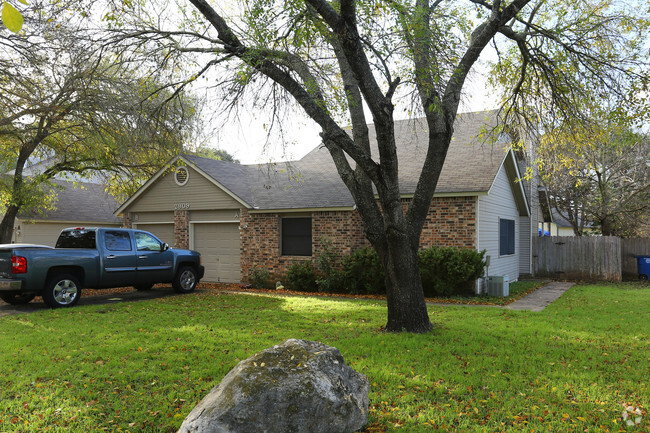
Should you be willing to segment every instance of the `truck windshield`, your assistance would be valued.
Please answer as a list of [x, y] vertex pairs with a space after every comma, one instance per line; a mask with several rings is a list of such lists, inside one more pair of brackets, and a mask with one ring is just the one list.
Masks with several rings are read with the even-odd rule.
[[61, 233], [56, 244], [56, 248], [77, 248], [96, 249], [96, 236], [95, 231], [81, 230], [69, 230]]

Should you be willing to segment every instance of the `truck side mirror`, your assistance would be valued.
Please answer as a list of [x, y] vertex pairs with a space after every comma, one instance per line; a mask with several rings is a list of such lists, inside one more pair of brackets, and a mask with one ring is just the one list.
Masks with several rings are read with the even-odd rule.
[[168, 250], [169, 249], [169, 245], [167, 243], [163, 243], [162, 246], [162, 250], [163, 252]]

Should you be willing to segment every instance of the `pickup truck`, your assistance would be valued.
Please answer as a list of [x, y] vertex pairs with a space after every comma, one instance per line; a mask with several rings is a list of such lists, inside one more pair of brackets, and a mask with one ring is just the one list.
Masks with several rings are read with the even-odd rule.
[[171, 248], [152, 234], [141, 230], [113, 228], [71, 228], [62, 230], [55, 246], [5, 244], [0, 246], [0, 298], [10, 304], [26, 304], [38, 295], [42, 296], [45, 303], [52, 308], [75, 306], [80, 299], [82, 288], [106, 288], [133, 286], [139, 290], [147, 290], [157, 283], [172, 283], [173, 288], [180, 293], [192, 292], [204, 274], [200, 254], [194, 251]]

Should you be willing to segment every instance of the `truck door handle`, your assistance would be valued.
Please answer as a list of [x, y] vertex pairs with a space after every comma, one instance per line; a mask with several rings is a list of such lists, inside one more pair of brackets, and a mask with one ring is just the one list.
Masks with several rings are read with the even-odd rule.
[[141, 255], [137, 257], [140, 259], [145, 259], [148, 257], [145, 255]]
[[105, 258], [109, 259], [113, 259], [117, 257], [114, 255], [109, 255]]

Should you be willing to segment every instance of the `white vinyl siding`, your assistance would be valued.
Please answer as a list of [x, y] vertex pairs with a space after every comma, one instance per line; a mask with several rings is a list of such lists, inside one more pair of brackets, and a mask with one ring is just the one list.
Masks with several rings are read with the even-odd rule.
[[[520, 248], [520, 216], [514, 198], [513, 192], [505, 170], [502, 165], [487, 196], [479, 196], [478, 241], [477, 250], [486, 250], [486, 255], [490, 255], [490, 265], [488, 269], [489, 276], [502, 276], [511, 282], [517, 280], [519, 276], [519, 256], [522, 252]], [[515, 251], [513, 255], [500, 256], [499, 251], [499, 229], [500, 219], [509, 219], [515, 221]]]
[[519, 226], [520, 230], [519, 239], [519, 249], [518, 253], [519, 257], [519, 264], [520, 274], [532, 274], [531, 263], [531, 245], [532, 241], [530, 232], [531, 228], [531, 217], [520, 217], [520, 222]]

